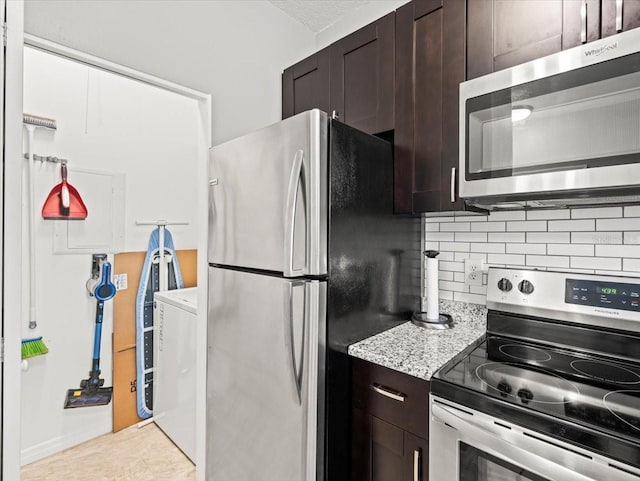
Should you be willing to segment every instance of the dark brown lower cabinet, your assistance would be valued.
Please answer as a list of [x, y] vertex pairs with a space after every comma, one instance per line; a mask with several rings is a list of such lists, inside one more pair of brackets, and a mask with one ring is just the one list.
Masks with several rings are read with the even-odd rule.
[[352, 448], [351, 481], [428, 481], [428, 399], [429, 383], [425, 381], [370, 363], [356, 359], [353, 364], [352, 413]]

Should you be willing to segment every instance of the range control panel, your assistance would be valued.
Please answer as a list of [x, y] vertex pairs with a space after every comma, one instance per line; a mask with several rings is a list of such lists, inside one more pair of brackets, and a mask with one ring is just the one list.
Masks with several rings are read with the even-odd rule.
[[566, 278], [565, 297], [565, 303], [624, 310], [640, 311], [640, 285], [635, 284], [577, 279]]

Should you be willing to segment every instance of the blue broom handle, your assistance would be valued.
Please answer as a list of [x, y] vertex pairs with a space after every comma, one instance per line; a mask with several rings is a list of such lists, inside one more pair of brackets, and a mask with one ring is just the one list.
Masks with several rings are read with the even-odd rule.
[[94, 370], [99, 370], [99, 363], [101, 340], [102, 327], [103, 319], [104, 305], [104, 301], [98, 300], [96, 309], [95, 330], [94, 347], [93, 356]]

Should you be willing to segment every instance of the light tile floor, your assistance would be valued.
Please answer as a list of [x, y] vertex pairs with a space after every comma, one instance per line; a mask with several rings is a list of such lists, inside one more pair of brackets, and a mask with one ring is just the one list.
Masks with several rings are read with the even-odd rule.
[[110, 433], [26, 466], [22, 468], [20, 481], [195, 481], [195, 467], [183, 453], [177, 448], [155, 424], [151, 423], [141, 428], [134, 426], [114, 434]]

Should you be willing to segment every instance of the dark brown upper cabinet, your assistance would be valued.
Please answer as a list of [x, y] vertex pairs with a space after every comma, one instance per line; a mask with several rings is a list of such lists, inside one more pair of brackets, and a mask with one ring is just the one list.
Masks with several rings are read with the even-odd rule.
[[602, 0], [602, 38], [607, 37], [616, 33], [629, 30], [635, 28], [640, 27], [640, 0]]
[[458, 99], [459, 85], [465, 78], [465, 30], [466, 2], [458, 0], [416, 0], [396, 10], [396, 62], [394, 180], [394, 204], [396, 213], [408, 213], [454, 211], [462, 210], [463, 206], [457, 194], [458, 172], [458, 117]]
[[[468, 0], [467, 49], [467, 79], [474, 78], [583, 44], [600, 38], [600, 24], [601, 14], [600, 0]], [[630, 3], [639, 3], [635, 0], [626, 1]]]
[[326, 112], [330, 112], [330, 66], [331, 62], [329, 48], [326, 48], [288, 68], [282, 73], [282, 119], [286, 118], [307, 110], [318, 108]]
[[395, 16], [393, 12], [339, 40], [331, 46], [331, 114], [335, 111], [341, 121], [360, 130], [370, 133], [380, 133], [394, 129], [394, 46]]

